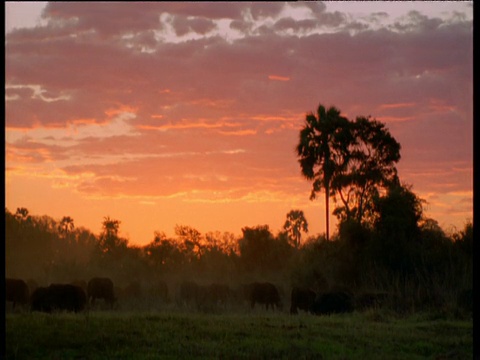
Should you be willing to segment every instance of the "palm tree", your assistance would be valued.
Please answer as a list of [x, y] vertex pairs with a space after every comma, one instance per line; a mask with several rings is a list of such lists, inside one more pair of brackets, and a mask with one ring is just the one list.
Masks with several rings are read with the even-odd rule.
[[348, 119], [339, 115], [341, 111], [333, 106], [326, 109], [321, 103], [318, 107], [316, 116], [313, 112], [307, 113], [304, 126], [300, 132], [299, 141], [296, 150], [301, 168], [302, 174], [307, 180], [313, 180], [313, 187], [310, 197], [311, 201], [322, 188], [325, 190], [326, 216], [326, 239], [329, 240], [329, 198], [331, 194], [331, 184], [334, 174], [343, 170], [348, 162], [348, 147], [352, 140]]
[[108, 237], [116, 237], [118, 233], [120, 222], [119, 220], [114, 220], [107, 216], [108, 217], [104, 217], [104, 220], [102, 224], [104, 235]]
[[283, 227], [288, 234], [291, 239], [293, 239], [295, 247], [298, 248], [300, 243], [301, 235], [301, 231], [308, 233], [308, 224], [305, 218], [302, 210], [292, 210], [287, 214], [287, 218]]
[[64, 216], [61, 221], [59, 227], [60, 230], [64, 235], [66, 238], [70, 232], [73, 231], [74, 227], [74, 220], [69, 216]]
[[100, 237], [100, 244], [99, 242], [101, 248], [104, 253], [115, 251], [122, 247], [126, 247], [127, 241], [118, 237], [119, 227], [121, 222], [119, 220], [115, 220], [108, 217], [104, 217], [102, 224], [103, 231]]
[[24, 208], [17, 208], [15, 215], [15, 217], [24, 221], [28, 219], [29, 215], [29, 213], [28, 209]]

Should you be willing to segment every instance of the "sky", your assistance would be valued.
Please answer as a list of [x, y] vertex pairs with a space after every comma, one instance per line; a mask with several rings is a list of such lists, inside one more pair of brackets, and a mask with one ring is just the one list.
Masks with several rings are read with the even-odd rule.
[[[120, 221], [120, 235], [136, 246], [151, 243], [157, 230], [173, 237], [176, 224], [190, 226], [204, 234], [213, 230], [241, 235], [241, 228], [267, 224], [274, 234], [281, 230], [290, 209], [302, 209], [309, 224], [309, 236], [325, 232], [324, 199], [309, 200], [312, 183], [302, 177], [295, 149], [307, 112], [315, 112], [319, 104], [336, 107], [350, 119], [366, 115], [385, 123], [392, 136], [401, 144], [401, 159], [397, 165], [400, 180], [426, 201], [424, 215], [437, 221], [445, 231], [460, 230], [473, 216], [473, 2], [312, 2], [143, 2], [6, 2], [5, 7], [5, 207], [14, 213], [20, 206], [28, 209], [31, 215], [47, 215], [59, 220], [64, 216], [73, 217], [75, 225], [99, 233], [105, 216]], [[336, 220], [331, 216], [331, 233]]]

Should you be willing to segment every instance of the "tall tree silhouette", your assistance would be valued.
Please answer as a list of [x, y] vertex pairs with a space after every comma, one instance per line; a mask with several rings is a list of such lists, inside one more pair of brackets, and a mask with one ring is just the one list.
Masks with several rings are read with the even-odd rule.
[[74, 227], [74, 220], [69, 216], [64, 216], [60, 222], [59, 226], [59, 230], [61, 234], [63, 234], [64, 237], [67, 238], [69, 234], [73, 231]]
[[308, 234], [308, 224], [306, 219], [302, 210], [292, 210], [287, 214], [287, 218], [285, 222], [283, 227], [289, 236], [293, 240], [295, 248], [298, 248], [300, 244], [301, 234], [302, 231]]
[[102, 228], [103, 230], [100, 236], [99, 243], [102, 253], [110, 253], [114, 252], [120, 248], [127, 248], [127, 240], [119, 238], [118, 234], [119, 228], [121, 222], [119, 220], [115, 220], [108, 217], [104, 217], [104, 221], [102, 223]]
[[399, 182], [395, 165], [400, 159], [400, 144], [393, 138], [384, 124], [370, 117], [361, 116], [350, 122], [350, 140], [343, 166], [334, 175], [331, 182], [331, 188], [336, 200], [338, 195], [342, 205], [336, 208], [334, 212], [340, 221], [351, 220], [360, 223], [366, 221], [371, 224], [375, 217], [373, 203], [381, 190], [385, 191], [393, 185], [398, 186]]
[[321, 103], [318, 107], [316, 115], [311, 112], [306, 114], [305, 123], [299, 134], [299, 141], [296, 150], [301, 168], [302, 175], [309, 180], [313, 180], [313, 186], [310, 198], [311, 200], [315, 199], [317, 193], [324, 189], [325, 191], [326, 215], [326, 239], [329, 240], [329, 198], [331, 194], [331, 183], [335, 173], [342, 170], [346, 165], [348, 161], [346, 157], [348, 153], [348, 147], [352, 140], [352, 135], [349, 127], [349, 123], [348, 119], [340, 115], [340, 110], [333, 106], [326, 109]]
[[111, 219], [111, 218], [107, 216], [108, 217], [104, 217], [104, 221], [102, 222], [103, 234], [106, 236], [110, 237], [117, 236], [120, 224], [120, 221], [118, 220]]

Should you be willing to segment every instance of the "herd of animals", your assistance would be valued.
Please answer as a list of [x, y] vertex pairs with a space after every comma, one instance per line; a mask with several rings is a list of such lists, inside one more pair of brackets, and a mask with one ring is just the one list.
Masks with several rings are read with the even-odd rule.
[[[115, 287], [113, 281], [109, 278], [95, 277], [87, 281], [76, 281], [66, 284], [51, 284], [47, 287], [39, 287], [32, 283], [28, 283], [21, 279], [6, 278], [6, 303], [10, 302], [13, 310], [17, 307], [34, 311], [50, 313], [56, 311], [82, 312], [86, 310], [98, 308], [99, 301], [102, 306], [112, 309], [123, 299], [139, 298], [142, 290], [138, 282], [134, 282], [122, 289]], [[242, 285], [236, 290], [225, 284], [218, 284], [200, 285], [193, 281], [183, 281], [176, 292], [175, 300], [178, 305], [198, 309], [205, 309], [212, 306], [225, 308], [235, 300], [247, 308], [254, 309], [256, 304], [268, 310], [283, 310], [283, 304], [281, 292], [277, 286], [268, 282], [258, 282]], [[298, 310], [317, 315], [350, 312], [354, 310], [355, 305], [376, 305], [380, 297], [365, 297], [356, 301], [349, 292], [340, 290], [321, 293], [316, 293], [312, 290], [307, 288], [293, 287], [290, 293], [290, 314], [298, 314]], [[159, 300], [165, 302], [169, 300], [168, 288], [166, 282], [160, 281], [155, 287], [155, 294]]]

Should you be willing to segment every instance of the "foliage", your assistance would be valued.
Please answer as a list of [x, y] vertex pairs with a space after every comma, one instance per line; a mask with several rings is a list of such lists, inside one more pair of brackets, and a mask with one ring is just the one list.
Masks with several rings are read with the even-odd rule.
[[[473, 285], [473, 223], [467, 222], [464, 229], [450, 235], [445, 234], [436, 221], [423, 216], [422, 201], [414, 194], [410, 186], [391, 186], [383, 196], [378, 196], [372, 206], [377, 214], [370, 226], [351, 219], [341, 222], [331, 241], [327, 241], [324, 235], [312, 235], [297, 247], [292, 246], [291, 239], [284, 230], [275, 236], [267, 226], [243, 227], [243, 237], [237, 238], [231, 233], [209, 232], [204, 235], [190, 226], [177, 226], [176, 237], [170, 238], [160, 231], [155, 232], [152, 242], [142, 247], [132, 245], [118, 235], [120, 221], [104, 218], [105, 226], [100, 234], [96, 235], [84, 228], [72, 228], [67, 237], [61, 222], [45, 215], [34, 216], [22, 210], [14, 214], [5, 209], [5, 224], [6, 276], [34, 279], [45, 285], [54, 282], [67, 282], [77, 279], [88, 279], [94, 276], [110, 276], [117, 285], [140, 280], [145, 284], [161, 279], [170, 279], [176, 283], [185, 279], [198, 279], [202, 282], [237, 283], [244, 281], [267, 280], [274, 281], [285, 289], [287, 298], [290, 286], [313, 287], [317, 292], [335, 288], [347, 288], [355, 293], [367, 290], [391, 293], [396, 298], [386, 305], [397, 311], [414, 311], [433, 308], [464, 316], [469, 313], [468, 294]], [[461, 305], [465, 310], [459, 310], [460, 302], [468, 305]], [[108, 243], [108, 251], [101, 250]]]
[[372, 257], [376, 259], [376, 263], [381, 265], [387, 269], [396, 272], [404, 274], [412, 274], [415, 269], [415, 264], [418, 260], [418, 251], [420, 240], [420, 229], [419, 224], [423, 217], [422, 200], [413, 193], [410, 186], [402, 186], [397, 184], [391, 186], [385, 196], [376, 198], [373, 207], [378, 215], [373, 225], [375, 230], [375, 235], [371, 245]]
[[336, 244], [336, 242], [326, 240], [325, 236], [310, 236], [303, 244], [294, 255], [292, 263], [291, 278], [291, 286], [297, 286], [307, 288], [312, 288], [314, 291], [321, 292], [327, 291], [335, 278], [335, 265], [333, 261]]
[[329, 197], [334, 196], [335, 203], [339, 203], [334, 212], [340, 221], [354, 220], [360, 223], [374, 216], [373, 201], [381, 191], [398, 182], [397, 171], [395, 165], [400, 159], [400, 144], [393, 138], [384, 124], [370, 117], [357, 117], [353, 122], [340, 115], [340, 110], [334, 107], [326, 109], [323, 105], [319, 105], [316, 116], [312, 113], [307, 113], [304, 127], [300, 131], [299, 142], [296, 149], [302, 173], [307, 179], [314, 181], [310, 199], [314, 199], [316, 193], [324, 189], [326, 206], [327, 240], [329, 239], [328, 229]]
[[[308, 113], [296, 149], [303, 176], [312, 181], [311, 199], [325, 189], [327, 231], [325, 235], [314, 235], [301, 242], [301, 234], [308, 231], [308, 224], [302, 210], [294, 209], [289, 212], [282, 231], [274, 235], [267, 225], [244, 227], [240, 239], [228, 232], [208, 232], [204, 235], [191, 226], [175, 225], [175, 237], [170, 238], [160, 231], [156, 231], [151, 242], [144, 246], [134, 246], [119, 235], [121, 221], [104, 216], [100, 234], [96, 235], [87, 229], [74, 227], [74, 218], [65, 216], [57, 220], [46, 215], [34, 216], [25, 208], [17, 208], [15, 214], [5, 208], [5, 262], [6, 276], [35, 280], [44, 285], [54, 282], [69, 282], [75, 279], [86, 280], [94, 276], [111, 277], [115, 284], [151, 283], [167, 279], [173, 284], [194, 279], [202, 283], [228, 283], [240, 286], [253, 281], [274, 281], [288, 298], [288, 290], [294, 286], [310, 287], [320, 292], [338, 288], [360, 295], [363, 291], [388, 294], [388, 301], [382, 306], [398, 312], [425, 310], [462, 316], [471, 316], [473, 300], [473, 222], [467, 221], [463, 230], [447, 235], [434, 219], [426, 218], [423, 212], [424, 201], [413, 192], [412, 186], [400, 183], [395, 165], [400, 160], [400, 146], [383, 124], [369, 117], [359, 117], [351, 121], [341, 115], [340, 109], [319, 105], [316, 114]], [[328, 207], [330, 196], [337, 206], [333, 213], [339, 218], [338, 228], [331, 238], [329, 234]]]
[[467, 221], [465, 224], [464, 229], [458, 232], [453, 234], [453, 240], [455, 244], [465, 255], [469, 256], [473, 256], [473, 222]]
[[74, 225], [74, 220], [69, 216], [64, 216], [60, 222], [59, 227], [60, 234], [61, 232], [65, 238], [68, 238], [68, 236], [73, 230], [75, 226]]
[[113, 256], [118, 256], [118, 253], [127, 248], [128, 241], [125, 239], [123, 239], [118, 236], [119, 228], [121, 221], [113, 219], [107, 216], [102, 223], [102, 228], [103, 230], [99, 238], [99, 248], [102, 253], [107, 254]]
[[313, 185], [310, 197], [311, 200], [315, 198], [317, 193], [325, 189], [327, 241], [329, 238], [329, 198], [332, 194], [331, 184], [337, 174], [343, 170], [348, 160], [345, 156], [348, 151], [348, 147], [352, 140], [348, 120], [344, 117], [340, 116], [340, 110], [334, 107], [326, 108], [320, 104], [317, 109], [317, 116], [311, 112], [306, 115], [304, 127], [300, 131], [298, 144], [296, 150], [302, 173], [305, 178], [309, 180], [313, 180]]
[[212, 251], [220, 252], [228, 255], [233, 256], [238, 253], [237, 239], [236, 239], [235, 235], [229, 232], [222, 232], [217, 231], [215, 232], [210, 232], [206, 233], [205, 238], [206, 247]]
[[357, 117], [355, 121], [350, 122], [353, 141], [349, 145], [345, 159], [347, 160], [342, 170], [332, 179], [332, 186], [336, 202], [338, 194], [342, 206], [337, 207], [335, 214], [342, 220], [354, 220], [360, 223], [372, 216], [373, 211], [372, 207], [374, 199], [381, 190], [398, 183], [397, 172], [395, 165], [400, 159], [400, 144], [393, 138], [384, 124], [369, 117]]
[[173, 239], [168, 239], [164, 232], [155, 232], [153, 241], [144, 247], [145, 252], [151, 267], [156, 272], [167, 272], [175, 269], [175, 264], [181, 263], [182, 254], [176, 243]]
[[366, 252], [367, 246], [371, 242], [374, 235], [373, 231], [368, 227], [354, 219], [346, 219], [339, 223], [338, 242], [338, 252], [336, 260], [338, 271], [338, 282], [351, 288], [355, 288], [361, 285], [361, 276], [365, 269], [364, 261], [367, 256]]
[[287, 214], [287, 218], [283, 226], [283, 228], [287, 233], [295, 248], [298, 248], [300, 244], [301, 232], [308, 233], [308, 223], [306, 219], [302, 210], [292, 210]]
[[263, 273], [271, 271], [276, 271], [280, 270], [288, 259], [291, 248], [286, 238], [281, 236], [276, 239], [270, 231], [268, 225], [260, 225], [255, 227], [246, 227], [242, 228], [243, 236], [239, 241], [240, 260], [243, 270], [250, 272], [254, 271], [258, 271]]
[[26, 208], [19, 208], [14, 215], [6, 209], [5, 216], [5, 247], [6, 275], [12, 277], [31, 278], [40, 277], [46, 279], [61, 278], [68, 275], [76, 276], [74, 269], [84, 272], [85, 266], [91, 260], [94, 249], [97, 243], [97, 238], [89, 231], [83, 228], [72, 229], [67, 240], [61, 230], [60, 223], [48, 216], [30, 216]]
[[197, 230], [191, 227], [182, 225], [176, 225], [175, 230], [175, 234], [177, 235], [179, 243], [181, 246], [182, 252], [184, 252], [187, 257], [189, 262], [196, 261], [194, 260], [201, 257], [204, 251], [204, 246], [202, 242], [202, 234]]

